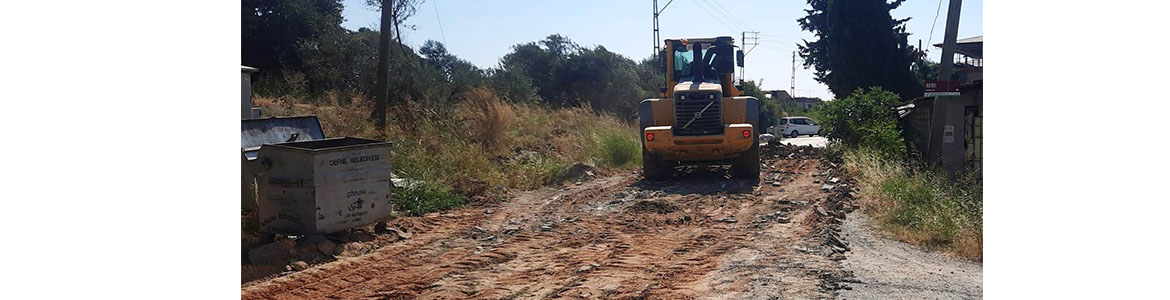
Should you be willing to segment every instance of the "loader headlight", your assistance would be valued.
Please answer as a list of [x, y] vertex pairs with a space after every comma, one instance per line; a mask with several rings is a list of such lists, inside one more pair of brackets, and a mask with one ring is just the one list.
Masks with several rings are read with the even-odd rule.
[[711, 100], [715, 99], [715, 94], [708, 94], [708, 99], [712, 99]]

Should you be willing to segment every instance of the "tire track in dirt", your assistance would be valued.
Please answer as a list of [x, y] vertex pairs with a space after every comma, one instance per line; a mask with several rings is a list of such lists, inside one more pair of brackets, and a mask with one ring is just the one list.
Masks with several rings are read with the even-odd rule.
[[665, 299], [818, 298], [833, 296], [833, 290], [823, 288], [824, 275], [840, 269], [837, 262], [830, 260], [820, 232], [828, 225], [813, 210], [827, 198], [817, 182], [821, 162], [809, 159], [767, 159], [764, 170], [766, 182], [779, 178], [778, 185], [726, 179], [724, 170], [695, 168], [688, 176], [667, 182], [643, 182], [637, 174], [623, 173], [557, 189], [524, 192], [509, 201], [485, 207], [459, 209], [449, 213], [393, 220], [391, 226], [413, 232], [412, 238], [392, 243], [364, 256], [339, 260], [285, 276], [246, 284], [242, 288], [242, 299], [534, 299], [557, 298]]

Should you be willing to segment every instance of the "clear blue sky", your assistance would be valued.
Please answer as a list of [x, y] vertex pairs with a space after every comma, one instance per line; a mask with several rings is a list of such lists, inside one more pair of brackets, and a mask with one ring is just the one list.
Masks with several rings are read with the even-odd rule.
[[[652, 2], [648, 0], [606, 0], [584, 1], [534, 0], [519, 1], [425, 0], [417, 14], [406, 22], [418, 28], [403, 35], [403, 42], [416, 48], [428, 39], [444, 42], [450, 52], [483, 68], [496, 66], [499, 58], [509, 52], [512, 45], [539, 40], [551, 34], [559, 33], [584, 46], [603, 45], [609, 50], [636, 60], [650, 56], [652, 51]], [[796, 20], [805, 15], [806, 2], [801, 0], [763, 1], [729, 0], [675, 0], [660, 15], [660, 34], [662, 38], [701, 37], [724, 35], [734, 36], [739, 44], [742, 31], [760, 31], [761, 43], [745, 57], [747, 79], [763, 80], [765, 89], [789, 89], [792, 64], [792, 54], [801, 38], [812, 40], [812, 35], [801, 30]], [[908, 23], [909, 41], [916, 45], [919, 38], [925, 46], [929, 37], [934, 44], [942, 41], [948, 1], [942, 1], [932, 39], [929, 36], [940, 0], [909, 0], [893, 12], [895, 18], [913, 17]], [[379, 14], [364, 6], [365, 0], [345, 0], [344, 27], [355, 30], [362, 27], [378, 28]], [[963, 0], [958, 38], [982, 35], [983, 0]], [[796, 76], [796, 95], [831, 99], [828, 88], [813, 79], [812, 70], [801, 69], [798, 57]], [[938, 61], [941, 54], [937, 48], [929, 47], [932, 60]], [[659, 0], [660, 7], [671, 0]]]

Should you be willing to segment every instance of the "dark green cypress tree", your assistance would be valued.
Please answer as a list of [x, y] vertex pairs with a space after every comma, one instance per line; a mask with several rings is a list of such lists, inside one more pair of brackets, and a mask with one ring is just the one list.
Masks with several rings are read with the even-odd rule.
[[802, 29], [814, 33], [817, 39], [800, 45], [800, 54], [804, 61], [804, 67], [814, 67], [816, 79], [827, 85], [837, 98], [846, 97], [858, 88], [867, 89], [873, 85], [895, 93], [904, 99], [910, 99], [922, 95], [922, 87], [910, 66], [921, 57], [919, 51], [907, 43], [908, 34], [905, 30], [905, 23], [909, 18], [898, 20], [892, 18], [890, 11], [900, 6], [904, 0], [889, 2], [882, 0], [807, 0], [811, 8], [806, 10], [808, 15], [798, 20]]

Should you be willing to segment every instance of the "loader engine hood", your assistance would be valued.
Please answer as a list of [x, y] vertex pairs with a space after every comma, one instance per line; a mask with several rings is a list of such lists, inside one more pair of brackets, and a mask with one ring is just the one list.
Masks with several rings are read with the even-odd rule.
[[680, 82], [674, 86], [674, 94], [686, 93], [701, 92], [722, 92], [722, 86], [718, 83], [706, 81], [698, 82], [689, 81]]

